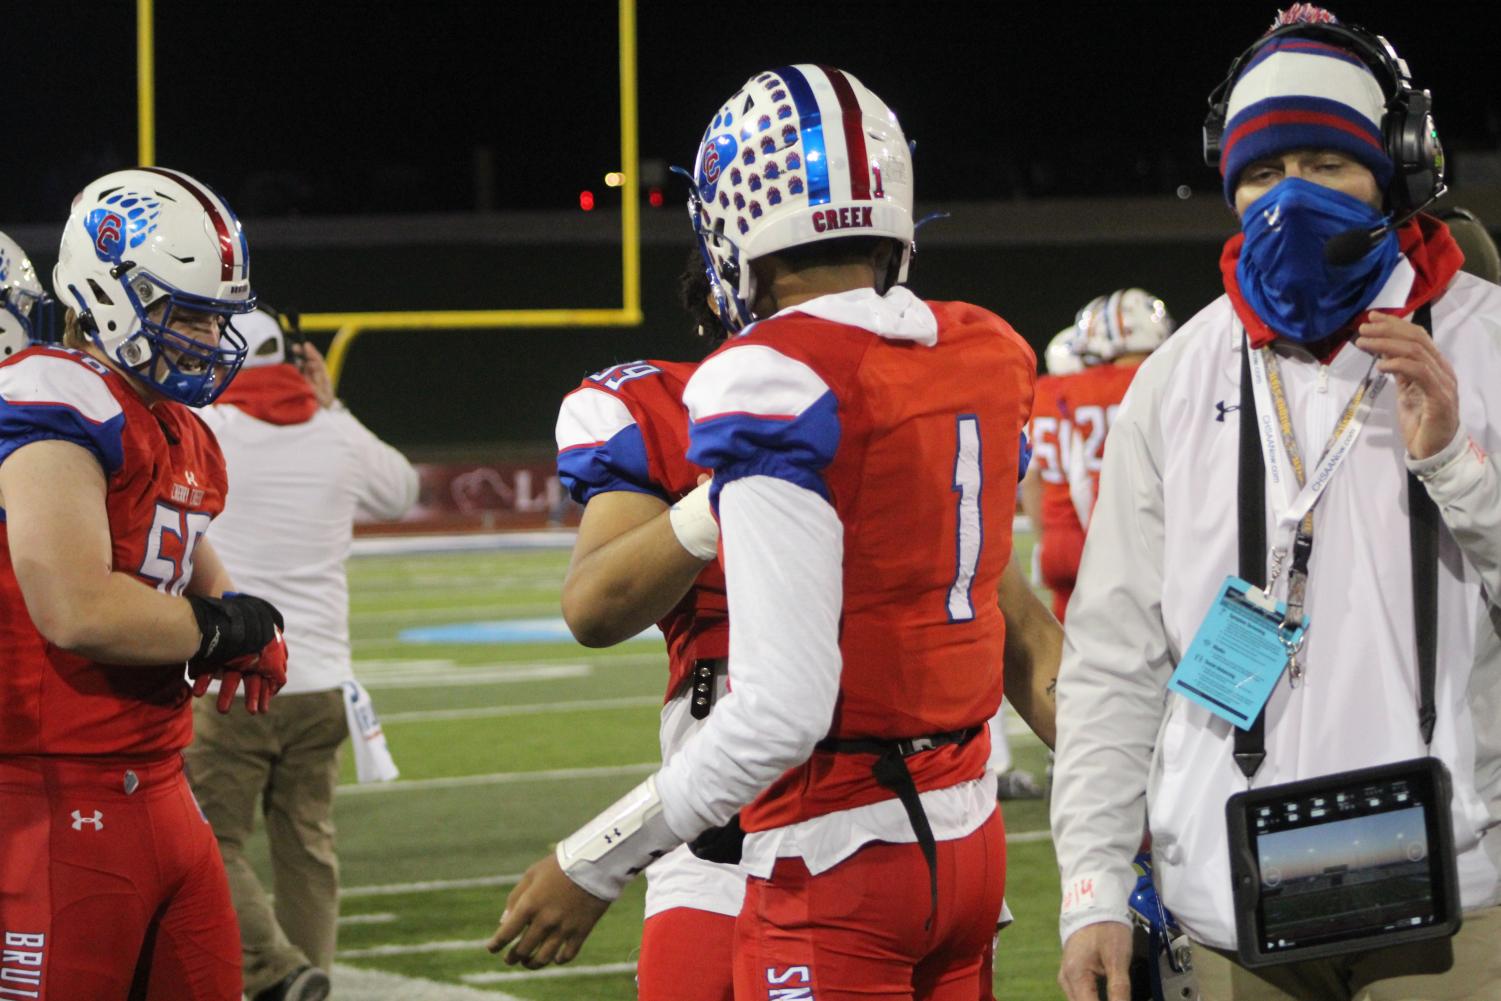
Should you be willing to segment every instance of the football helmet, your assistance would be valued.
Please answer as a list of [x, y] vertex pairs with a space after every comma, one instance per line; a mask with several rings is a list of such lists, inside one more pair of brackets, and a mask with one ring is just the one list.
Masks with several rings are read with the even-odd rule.
[[852, 75], [827, 66], [798, 63], [752, 76], [718, 111], [703, 135], [691, 180], [689, 212], [723, 323], [733, 332], [752, 322], [751, 308], [756, 292], [750, 260], [790, 248], [844, 237], [884, 237], [897, 241], [901, 248], [891, 281], [905, 281], [913, 247], [913, 180], [911, 150], [893, 112]]
[[24, 349], [35, 337], [33, 322], [45, 298], [43, 287], [38, 280], [32, 264], [23, 250], [11, 237], [0, 231], [0, 361]]
[[1050, 375], [1071, 375], [1084, 370], [1085, 364], [1081, 354], [1077, 328], [1071, 325], [1058, 332], [1049, 342], [1045, 350], [1044, 359], [1045, 368]]
[[1190, 941], [1160, 901], [1152, 876], [1150, 852], [1141, 852], [1132, 863], [1139, 878], [1127, 901], [1134, 930], [1135, 943], [1131, 975], [1133, 1001], [1197, 1001], [1200, 996], [1193, 968]]
[[[54, 292], [64, 305], [77, 311], [80, 323], [98, 347], [136, 379], [166, 397], [196, 407], [212, 402], [231, 380], [245, 358], [246, 342], [229, 324], [229, 318], [256, 308], [249, 280], [248, 245], [238, 220], [227, 204], [210, 189], [183, 173], [154, 167], [119, 170], [93, 181], [75, 199], [63, 235], [53, 279]], [[219, 342], [209, 346], [172, 328], [174, 313], [179, 310], [214, 317], [221, 331]]]
[[1085, 353], [1102, 361], [1109, 361], [1126, 354], [1151, 352], [1161, 345], [1176, 327], [1162, 300], [1139, 288], [1125, 288], [1096, 298], [1077, 313], [1076, 326], [1083, 338]]

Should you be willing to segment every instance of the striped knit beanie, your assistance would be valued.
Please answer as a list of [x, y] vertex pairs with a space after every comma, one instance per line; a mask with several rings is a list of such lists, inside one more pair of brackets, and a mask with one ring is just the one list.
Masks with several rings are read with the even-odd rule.
[[[1371, 170], [1380, 189], [1385, 190], [1394, 173], [1394, 163], [1388, 158], [1382, 131], [1385, 97], [1382, 85], [1359, 55], [1323, 39], [1292, 33], [1270, 40], [1248, 61], [1233, 84], [1227, 104], [1221, 163], [1225, 198], [1233, 205], [1235, 188], [1242, 169], [1255, 160], [1297, 149], [1331, 149], [1347, 154]], [[1336, 23], [1334, 17], [1316, 6], [1299, 4], [1280, 15], [1276, 28], [1299, 23]]]

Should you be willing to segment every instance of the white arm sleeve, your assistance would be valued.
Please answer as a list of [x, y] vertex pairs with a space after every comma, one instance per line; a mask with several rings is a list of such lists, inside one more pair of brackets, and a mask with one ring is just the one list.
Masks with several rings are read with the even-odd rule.
[[718, 499], [730, 618], [730, 693], [716, 704], [706, 724], [658, 774], [658, 786], [669, 828], [686, 840], [723, 823], [788, 769], [805, 761], [830, 728], [837, 697], [842, 664], [837, 629], [842, 609], [843, 528], [833, 508], [819, 494], [776, 478], [755, 475], [726, 484]]
[[352, 445], [357, 456], [359, 475], [352, 483], [359, 517], [370, 520], [395, 520], [406, 514], [417, 500], [419, 483], [416, 471], [402, 453], [382, 441], [347, 410], [336, 408], [328, 411], [329, 416], [336, 421], [342, 434]]
[[1057, 692], [1058, 741], [1051, 812], [1052, 829], [1063, 886], [1060, 931], [1064, 939], [1080, 927], [1103, 920], [1127, 922], [1127, 898], [1136, 878], [1131, 862], [1143, 836], [1147, 777], [1172, 665], [1161, 609], [1164, 500], [1158, 455], [1161, 441], [1159, 407], [1163, 379], [1169, 364], [1145, 364], [1113, 429], [1075, 590], [1069, 606]]

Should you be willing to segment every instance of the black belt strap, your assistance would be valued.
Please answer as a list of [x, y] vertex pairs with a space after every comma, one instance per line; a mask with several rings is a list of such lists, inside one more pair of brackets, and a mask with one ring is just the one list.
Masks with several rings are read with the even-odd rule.
[[824, 752], [875, 754], [876, 759], [872, 767], [872, 773], [878, 784], [894, 793], [902, 804], [913, 829], [928, 868], [930, 880], [930, 912], [924, 927], [929, 930], [936, 914], [937, 900], [937, 862], [936, 841], [905, 758], [911, 755], [944, 746], [966, 743], [980, 732], [980, 726], [917, 738], [897, 739], [855, 739], [825, 738], [816, 745], [817, 749]]
[[[1425, 745], [1430, 744], [1436, 719], [1435, 703], [1438, 593], [1438, 541], [1439, 511], [1424, 486], [1414, 474], [1408, 473], [1409, 529], [1413, 583], [1413, 604], [1419, 683], [1418, 721]], [[1259, 431], [1249, 358], [1250, 344], [1245, 338], [1242, 345], [1238, 500], [1240, 576], [1251, 584], [1264, 588], [1267, 550], [1265, 528], [1265, 469], [1258, 435]], [[1265, 713], [1264, 709], [1248, 730], [1235, 729], [1234, 759], [1242, 772], [1249, 780], [1265, 759]], [[1414, 321], [1432, 336], [1431, 309], [1426, 303], [1415, 312]]]

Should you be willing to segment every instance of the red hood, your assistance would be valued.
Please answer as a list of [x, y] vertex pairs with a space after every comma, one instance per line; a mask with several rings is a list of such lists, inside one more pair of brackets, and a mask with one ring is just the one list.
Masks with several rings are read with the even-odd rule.
[[294, 365], [283, 363], [269, 366], [241, 370], [218, 399], [218, 403], [236, 406], [251, 417], [275, 425], [290, 425], [303, 423], [311, 419], [320, 407], [310, 385]]

